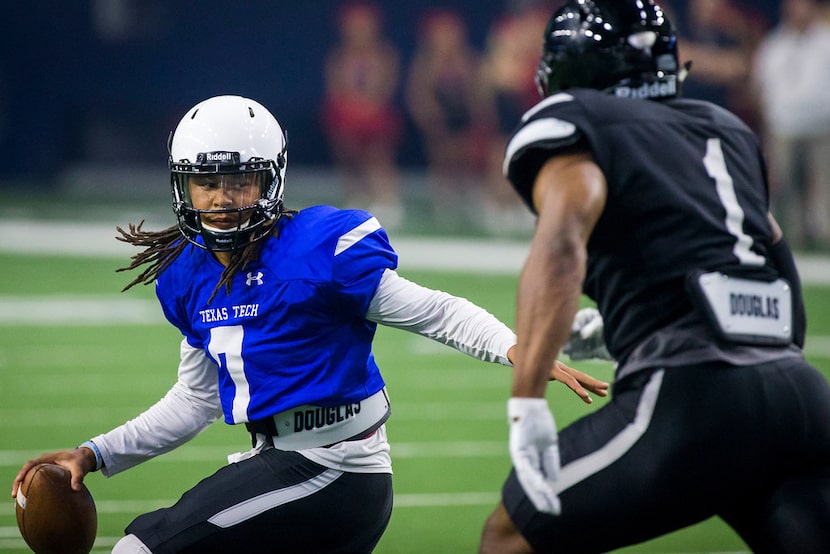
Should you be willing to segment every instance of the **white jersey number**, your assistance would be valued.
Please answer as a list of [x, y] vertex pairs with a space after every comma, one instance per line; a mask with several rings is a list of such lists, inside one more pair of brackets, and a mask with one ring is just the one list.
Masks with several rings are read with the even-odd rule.
[[728, 171], [722, 149], [720, 139], [713, 138], [707, 140], [707, 148], [703, 162], [709, 176], [715, 181], [717, 193], [726, 213], [725, 223], [727, 231], [737, 239], [732, 252], [739, 260], [741, 264], [759, 266], [764, 265], [766, 259], [750, 250], [753, 243], [752, 238], [744, 232], [743, 225], [745, 214], [738, 202], [734, 187], [734, 183]]
[[250, 390], [248, 381], [244, 371], [244, 361], [242, 355], [242, 347], [244, 335], [243, 326], [236, 325], [234, 326], [225, 326], [212, 328], [209, 349], [210, 354], [217, 362], [221, 370], [226, 371], [235, 385], [235, 393], [232, 411], [234, 423], [247, 421], [247, 410], [250, 400]]

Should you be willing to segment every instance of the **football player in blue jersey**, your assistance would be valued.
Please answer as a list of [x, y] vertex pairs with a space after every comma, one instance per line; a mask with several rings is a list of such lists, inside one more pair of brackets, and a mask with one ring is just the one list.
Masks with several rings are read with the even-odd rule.
[[[230, 464], [191, 489], [173, 506], [137, 517], [114, 548], [115, 553], [216, 552], [370, 552], [388, 524], [392, 507], [391, 463], [385, 425], [391, 409], [385, 386], [371, 349], [377, 323], [424, 335], [484, 361], [509, 364], [515, 348], [515, 334], [492, 315], [464, 299], [420, 286], [396, 274], [397, 257], [380, 222], [368, 212], [319, 206], [298, 211], [288, 210], [283, 203], [287, 151], [284, 131], [271, 113], [256, 101], [236, 96], [219, 96], [201, 102], [187, 112], [171, 136], [169, 161], [176, 225], [160, 232], [143, 231], [140, 225], [121, 231], [121, 240], [144, 247], [128, 269], [144, 268], [130, 285], [154, 283], [165, 317], [183, 334], [178, 380], [165, 397], [138, 417], [71, 450], [48, 453], [24, 464], [13, 485], [13, 496], [29, 468], [45, 460], [68, 467], [76, 487], [88, 472], [100, 470], [109, 477], [184, 444], [221, 416], [229, 424], [247, 427], [253, 449], [229, 457]], [[556, 362], [550, 377], [562, 381], [589, 403], [591, 393], [605, 396], [608, 385]]]
[[[502, 500], [483, 526], [481, 552], [605, 552], [654, 538], [718, 515], [754, 552], [830, 552], [830, 391], [826, 378], [806, 361], [802, 353], [806, 326], [799, 276], [792, 255], [770, 211], [765, 165], [757, 137], [734, 115], [714, 104], [679, 97], [681, 82], [688, 65], [679, 64], [676, 34], [662, 9], [651, 0], [567, 0], [548, 21], [537, 79], [543, 100], [524, 114], [506, 148], [504, 170], [515, 189], [539, 219], [521, 276], [517, 304], [517, 356], [508, 414], [513, 468], [502, 489]], [[617, 362], [611, 402], [558, 432], [545, 395], [548, 368], [568, 338], [572, 319], [582, 293], [594, 299], [604, 322], [605, 346]]]

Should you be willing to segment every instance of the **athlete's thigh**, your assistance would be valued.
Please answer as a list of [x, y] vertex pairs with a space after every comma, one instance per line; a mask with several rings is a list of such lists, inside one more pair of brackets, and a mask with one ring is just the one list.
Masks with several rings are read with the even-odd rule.
[[379, 539], [388, 522], [392, 501], [391, 476], [387, 474], [353, 474], [325, 468], [296, 453], [270, 449], [244, 461], [226, 466], [185, 493], [174, 506], [140, 516], [129, 525], [125, 532], [135, 534], [156, 554], [168, 552], [250, 552], [303, 551], [336, 552], [341, 545], [350, 545], [351, 552], [369, 551]]
[[764, 384], [765, 404], [770, 424], [764, 426], [766, 447], [759, 459], [764, 471], [748, 475], [746, 482], [735, 481], [735, 494], [719, 513], [742, 537], [755, 552], [797, 553], [830, 552], [830, 409], [830, 386], [824, 376], [803, 360], [786, 360], [760, 367], [758, 373]]
[[539, 552], [601, 552], [642, 541], [702, 520], [714, 513], [709, 497], [720, 486], [695, 457], [710, 458], [709, 466], [717, 466], [716, 453], [695, 452], [695, 443], [701, 444], [706, 432], [698, 423], [694, 411], [688, 409], [686, 375], [669, 369], [632, 375], [614, 389], [611, 401], [598, 411], [573, 423], [560, 432], [561, 473], [558, 482], [562, 511], [558, 517], [536, 512], [512, 473], [505, 485], [503, 501], [518, 529]]
[[827, 525], [830, 520], [830, 469], [790, 478], [773, 488], [772, 492], [746, 497], [747, 502], [742, 504], [742, 509], [727, 512], [721, 515], [739, 534], [755, 554], [822, 554], [830, 552], [830, 530]]

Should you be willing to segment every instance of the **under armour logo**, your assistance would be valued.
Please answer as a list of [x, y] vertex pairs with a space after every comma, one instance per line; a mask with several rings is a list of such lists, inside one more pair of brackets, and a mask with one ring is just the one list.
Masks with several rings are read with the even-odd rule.
[[252, 271], [247, 273], [246, 285], [250, 287], [254, 281], [259, 285], [263, 285], [263, 273], [258, 271], [255, 275]]

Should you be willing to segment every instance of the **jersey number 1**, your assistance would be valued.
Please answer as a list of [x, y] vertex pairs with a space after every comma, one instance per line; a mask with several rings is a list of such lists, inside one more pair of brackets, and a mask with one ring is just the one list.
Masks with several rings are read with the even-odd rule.
[[743, 231], [743, 225], [745, 214], [738, 202], [733, 180], [728, 171], [720, 140], [716, 138], [707, 139], [706, 154], [702, 161], [708, 174], [715, 182], [717, 193], [720, 201], [726, 212], [725, 222], [727, 231], [737, 239], [732, 252], [739, 260], [741, 264], [759, 266], [764, 265], [766, 259], [751, 250], [753, 239]]
[[209, 348], [210, 353], [217, 362], [221, 370], [226, 372], [234, 383], [235, 389], [232, 412], [235, 423], [247, 421], [247, 410], [250, 399], [250, 389], [244, 370], [244, 361], [242, 355], [242, 347], [244, 335], [243, 327], [239, 325], [215, 327], [211, 329], [211, 334]]

